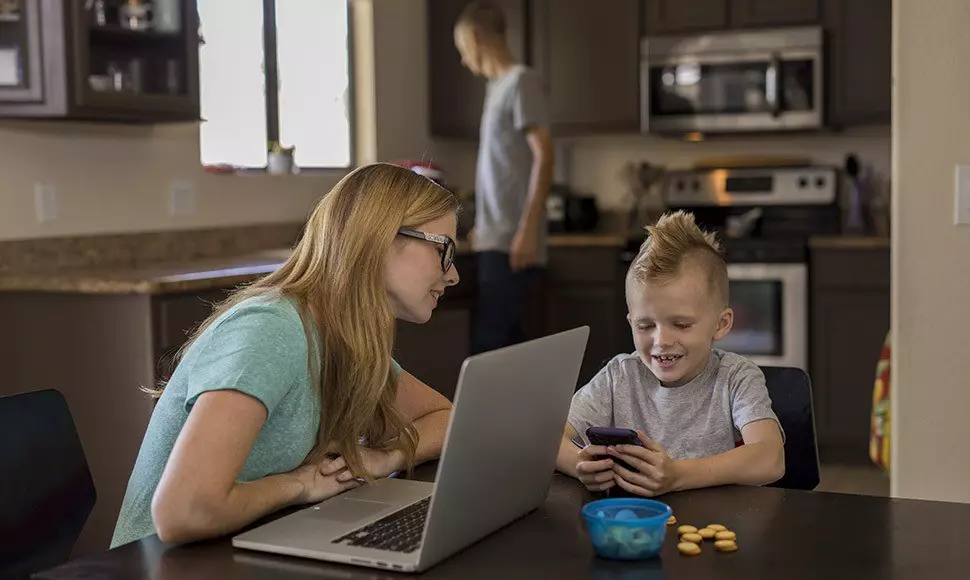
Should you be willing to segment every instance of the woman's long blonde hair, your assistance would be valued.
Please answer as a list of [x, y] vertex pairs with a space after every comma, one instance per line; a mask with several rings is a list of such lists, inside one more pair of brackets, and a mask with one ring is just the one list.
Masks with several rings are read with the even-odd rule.
[[395, 332], [395, 319], [388, 300], [385, 285], [386, 257], [400, 227], [411, 228], [459, 211], [461, 205], [453, 194], [430, 180], [404, 168], [388, 164], [374, 164], [358, 168], [342, 179], [316, 206], [291, 257], [275, 272], [235, 292], [229, 299], [217, 307], [179, 352], [179, 358], [208, 326], [230, 308], [249, 298], [268, 296], [288, 298], [295, 301], [307, 332], [310, 372], [321, 398], [321, 417], [317, 443], [306, 462], [319, 461], [328, 450], [340, 453], [355, 476], [371, 479], [363, 467], [358, 445], [363, 440], [371, 447], [402, 450], [409, 468], [413, 465], [418, 435], [413, 425], [396, 410], [397, 378], [391, 363]]

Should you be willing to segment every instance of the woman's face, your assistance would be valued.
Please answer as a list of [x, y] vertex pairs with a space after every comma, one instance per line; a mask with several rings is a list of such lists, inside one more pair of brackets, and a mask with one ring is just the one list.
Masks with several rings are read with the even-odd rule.
[[[390, 304], [396, 318], [415, 323], [427, 322], [446, 288], [458, 284], [459, 276], [456, 267], [452, 264], [446, 272], [442, 272], [442, 255], [445, 250], [441, 244], [398, 234], [388, 253], [385, 284]], [[457, 220], [453, 213], [413, 228], [419, 232], [449, 236], [454, 241], [457, 237]]]

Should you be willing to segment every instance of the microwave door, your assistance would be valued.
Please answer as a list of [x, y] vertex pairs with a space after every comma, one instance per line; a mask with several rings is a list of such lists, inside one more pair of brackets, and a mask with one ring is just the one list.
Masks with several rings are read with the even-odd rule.
[[641, 81], [644, 98], [643, 109], [643, 130], [660, 132], [710, 132], [805, 128], [821, 126], [820, 71], [819, 61], [810, 54], [794, 55], [776, 53], [759, 55], [724, 55], [699, 60], [683, 57], [650, 64], [641, 70]]

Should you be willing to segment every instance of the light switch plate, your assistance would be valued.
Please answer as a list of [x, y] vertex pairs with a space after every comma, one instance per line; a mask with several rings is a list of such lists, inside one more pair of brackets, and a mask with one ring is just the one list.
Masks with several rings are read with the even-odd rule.
[[36, 219], [38, 223], [44, 223], [56, 220], [58, 216], [57, 190], [54, 185], [47, 183], [34, 183], [34, 195]]
[[196, 196], [194, 186], [190, 181], [174, 181], [170, 184], [169, 197], [169, 212], [172, 217], [188, 216], [193, 215], [196, 211]]
[[966, 165], [957, 165], [955, 175], [955, 210], [954, 219], [956, 225], [970, 225], [970, 166]]

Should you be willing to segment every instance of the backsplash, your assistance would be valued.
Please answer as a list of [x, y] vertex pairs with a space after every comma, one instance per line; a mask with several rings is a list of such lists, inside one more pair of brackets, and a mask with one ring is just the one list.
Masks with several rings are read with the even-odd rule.
[[268, 249], [292, 247], [301, 235], [303, 222], [194, 230], [35, 239], [5, 242], [0, 242], [0, 275], [70, 268], [138, 268], [154, 264], [228, 256], [236, 256]]
[[[891, 130], [889, 126], [875, 126], [854, 129], [840, 133], [759, 134], [733, 137], [719, 136], [700, 142], [694, 142], [644, 135], [608, 136], [565, 140], [569, 158], [557, 160], [566, 163], [570, 185], [578, 191], [595, 195], [602, 210], [622, 210], [628, 208], [631, 201], [630, 188], [623, 176], [624, 164], [645, 161], [672, 169], [688, 169], [699, 159], [732, 155], [793, 156], [809, 158], [815, 164], [842, 167], [846, 154], [855, 153], [862, 163], [870, 166], [878, 179], [888, 188], [891, 163]], [[467, 191], [473, 190], [477, 144], [469, 142], [442, 141], [435, 141], [433, 160], [444, 168], [450, 181]], [[564, 172], [560, 167], [557, 176]]]

